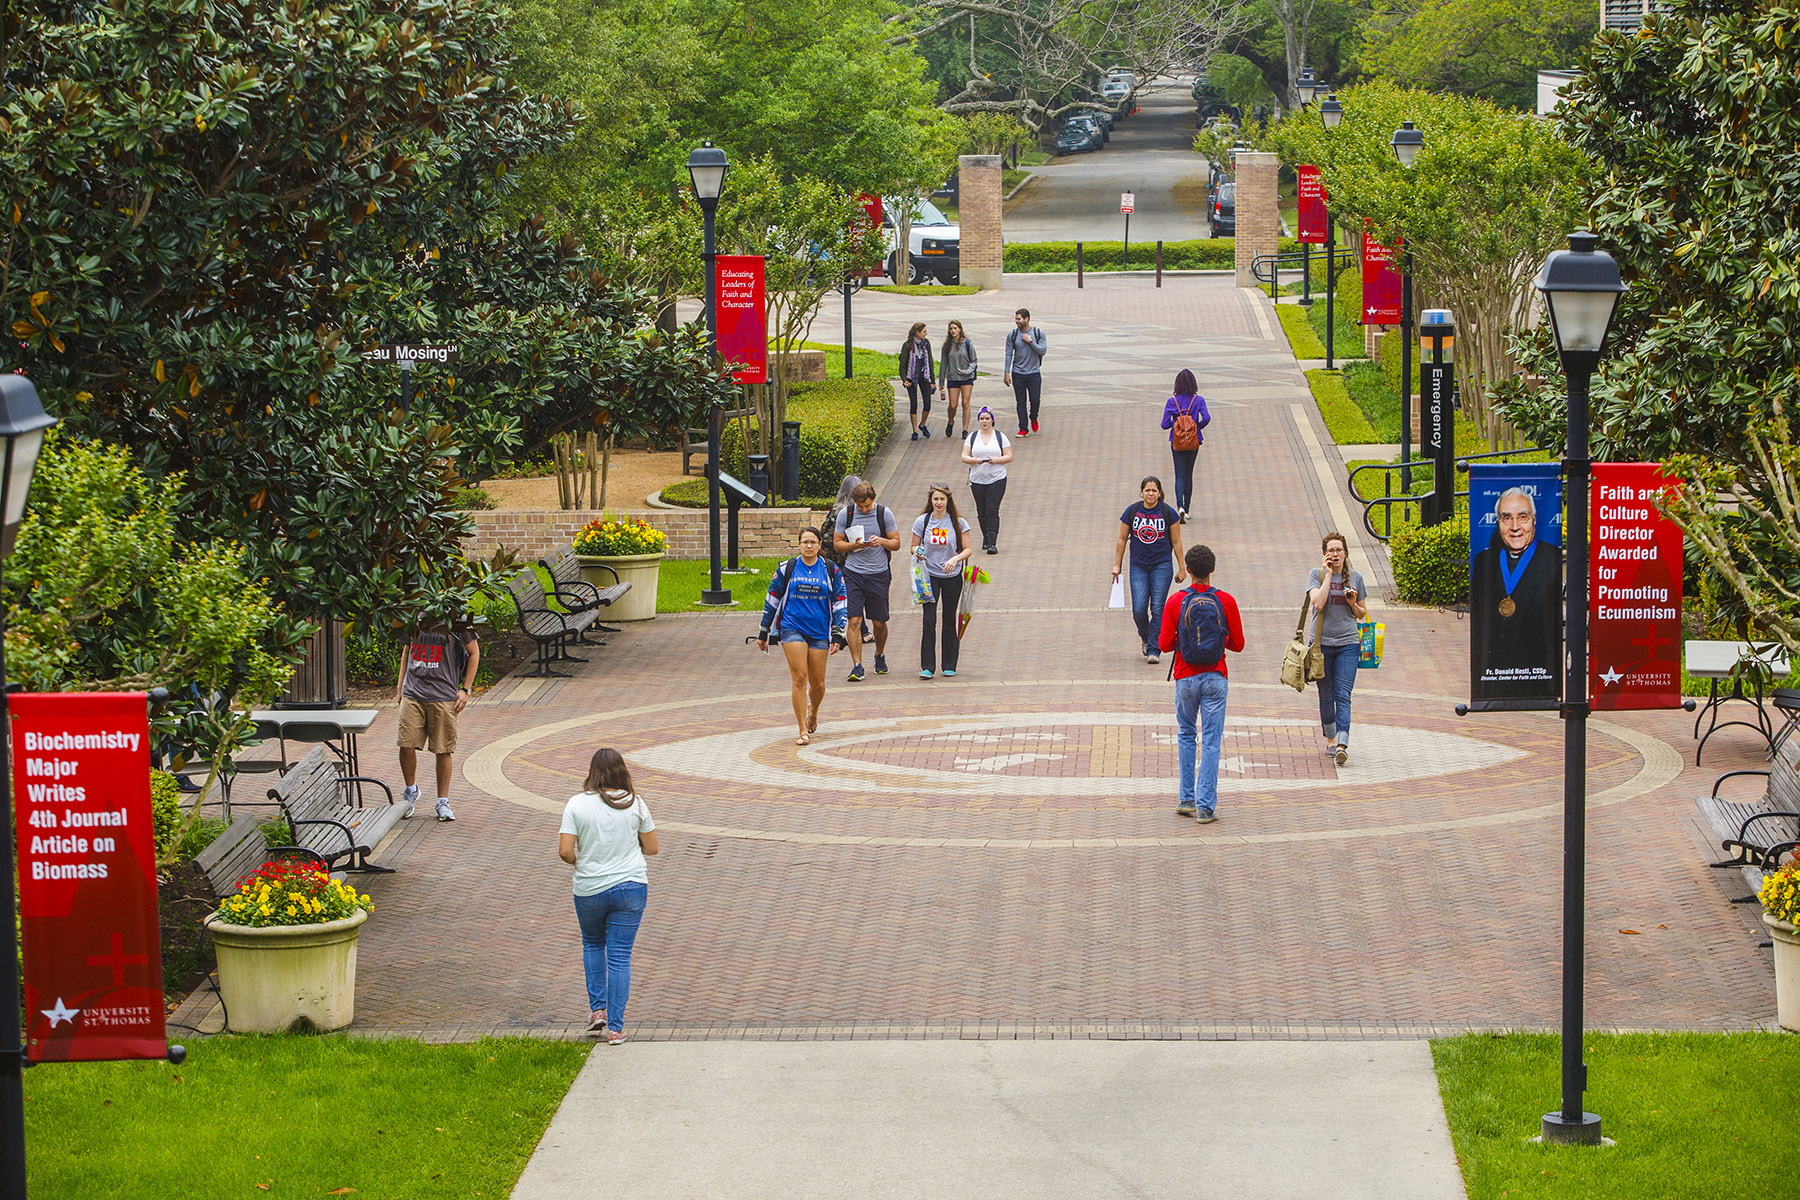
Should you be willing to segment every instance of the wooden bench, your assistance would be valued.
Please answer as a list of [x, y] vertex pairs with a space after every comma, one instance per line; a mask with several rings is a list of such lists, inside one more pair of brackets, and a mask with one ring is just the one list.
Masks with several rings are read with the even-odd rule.
[[519, 614], [520, 629], [536, 643], [537, 656], [534, 670], [522, 673], [522, 677], [571, 677], [569, 673], [555, 671], [550, 667], [553, 661], [588, 661], [568, 653], [567, 646], [598, 621], [598, 610], [591, 608], [581, 612], [552, 610], [536, 569], [528, 568], [516, 574], [505, 584]]
[[[573, 613], [609, 607], [631, 590], [632, 584], [621, 580], [616, 569], [604, 563], [594, 564], [613, 576], [613, 585], [602, 587], [583, 578], [580, 559], [571, 548], [558, 550], [539, 560], [539, 565], [549, 572], [554, 584], [553, 597], [558, 604]], [[605, 639], [592, 640], [584, 632], [577, 638], [584, 644], [605, 644]], [[611, 634], [620, 630], [596, 621], [594, 629]]]
[[[339, 766], [328, 757], [324, 745], [315, 745], [268, 793], [290, 826], [295, 844], [333, 869], [343, 862], [345, 871], [389, 873], [394, 869], [370, 864], [368, 857], [384, 837], [404, 818], [405, 806], [394, 802], [390, 788], [380, 780], [341, 773]], [[384, 804], [366, 805], [354, 783], [378, 786], [388, 799]]]
[[329, 866], [322, 857], [312, 851], [296, 846], [269, 847], [262, 828], [270, 818], [244, 815], [238, 817], [192, 861], [203, 875], [215, 901], [222, 901], [236, 892], [239, 885], [248, 875], [270, 862], [291, 860], [316, 862], [322, 869]]
[[[696, 473], [690, 469], [692, 459], [697, 456], [704, 461], [709, 453], [709, 427], [703, 426], [696, 428], [683, 428], [682, 472], [684, 476]], [[721, 413], [721, 426], [735, 420], [753, 415], [749, 408], [741, 407]], [[704, 469], [698, 474], [706, 475]]]
[[[1783, 747], [1770, 770], [1741, 770], [1724, 773], [1716, 780], [1710, 794], [1696, 800], [1699, 808], [1728, 857], [1708, 864], [1717, 869], [1741, 868], [1752, 895], [1734, 899], [1734, 903], [1751, 903], [1765, 873], [1778, 867], [1785, 858], [1800, 849], [1800, 748]], [[1721, 788], [1728, 780], [1741, 777], [1766, 779], [1762, 793], [1740, 794], [1737, 800], [1721, 796]]]

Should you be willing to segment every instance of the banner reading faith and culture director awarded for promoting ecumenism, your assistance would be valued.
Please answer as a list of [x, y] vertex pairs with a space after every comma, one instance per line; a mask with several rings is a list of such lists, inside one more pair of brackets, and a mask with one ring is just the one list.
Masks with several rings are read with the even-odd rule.
[[9, 698], [23, 942], [27, 1053], [32, 1062], [164, 1057], [166, 1053], [146, 697], [141, 692], [139, 693], [21, 694]]
[[1589, 692], [1594, 710], [1678, 708], [1681, 704], [1679, 658], [1684, 542], [1680, 528], [1654, 506], [1670, 486], [1659, 463], [1597, 463], [1592, 466]]
[[1556, 464], [1476, 464], [1469, 471], [1471, 707], [1554, 708], [1562, 696], [1562, 599], [1563, 587], [1562, 488]]

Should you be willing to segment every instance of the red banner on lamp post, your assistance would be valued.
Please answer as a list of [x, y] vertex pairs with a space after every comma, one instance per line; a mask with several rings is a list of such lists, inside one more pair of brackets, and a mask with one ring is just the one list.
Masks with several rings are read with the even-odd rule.
[[146, 697], [141, 693], [20, 694], [9, 698], [23, 941], [27, 1055], [32, 1062], [162, 1058], [166, 1053]]
[[1681, 529], [1654, 506], [1671, 485], [1659, 463], [1594, 463], [1590, 495], [1592, 549], [1589, 570], [1589, 693], [1594, 710], [1673, 708], [1681, 706], [1679, 648], [1683, 568], [1683, 539]]
[[1317, 166], [1297, 166], [1298, 186], [1298, 239], [1301, 243], [1324, 244], [1327, 240], [1327, 198]]
[[1362, 306], [1360, 323], [1367, 325], [1397, 325], [1401, 319], [1401, 291], [1402, 277], [1398, 262], [1399, 248], [1386, 246], [1365, 235], [1362, 250]]
[[735, 255], [717, 255], [715, 269], [717, 308], [717, 345], [721, 358], [733, 365], [735, 382], [746, 384], [768, 383], [767, 358], [767, 326], [765, 296], [765, 259], [761, 256]]

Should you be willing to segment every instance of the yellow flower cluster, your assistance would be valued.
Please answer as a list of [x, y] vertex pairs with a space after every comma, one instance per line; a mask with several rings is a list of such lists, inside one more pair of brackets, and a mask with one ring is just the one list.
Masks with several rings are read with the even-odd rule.
[[270, 863], [242, 880], [236, 892], [221, 904], [217, 916], [229, 924], [257, 927], [320, 924], [350, 917], [357, 911], [373, 911], [370, 898], [311, 864]]
[[1758, 892], [1758, 897], [1766, 913], [1772, 917], [1800, 926], [1800, 859], [1791, 861], [1780, 870], [1766, 874]]
[[577, 531], [573, 541], [573, 548], [577, 554], [591, 556], [617, 556], [659, 553], [665, 551], [667, 543], [666, 535], [643, 519], [604, 514]]

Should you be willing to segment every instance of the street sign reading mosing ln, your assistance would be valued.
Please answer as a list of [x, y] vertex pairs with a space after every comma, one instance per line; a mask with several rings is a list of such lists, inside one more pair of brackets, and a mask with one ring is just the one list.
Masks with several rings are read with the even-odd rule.
[[369, 347], [363, 351], [365, 361], [395, 363], [405, 369], [415, 363], [444, 364], [455, 364], [459, 358], [459, 344], [452, 343], [436, 345], [408, 345], [394, 344]]

